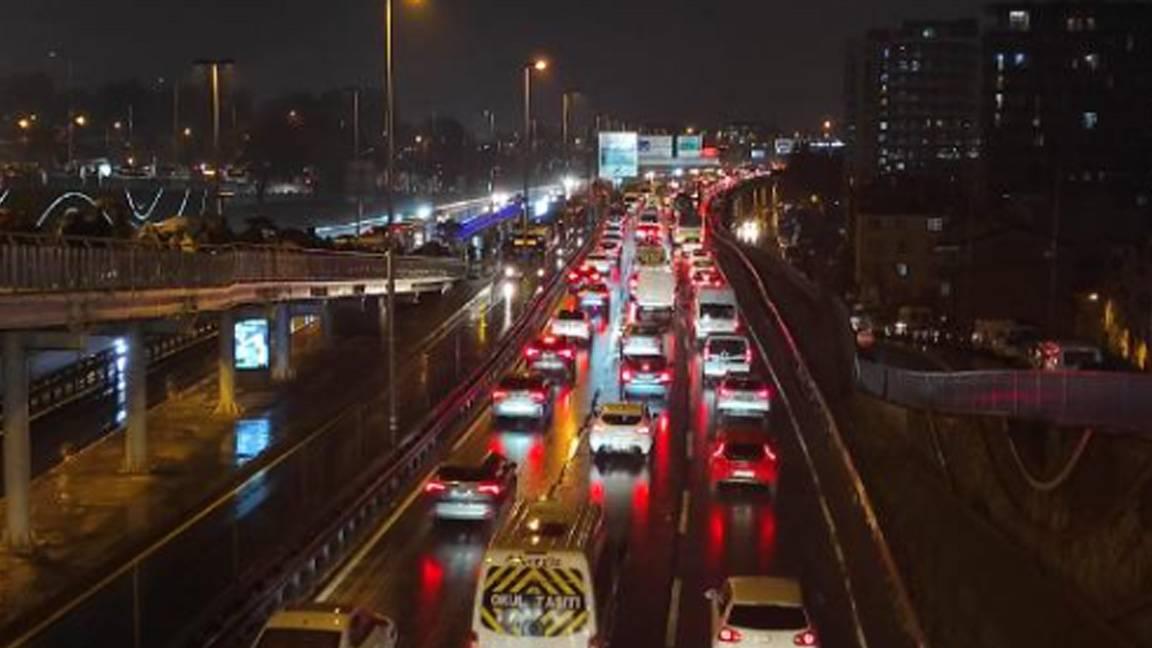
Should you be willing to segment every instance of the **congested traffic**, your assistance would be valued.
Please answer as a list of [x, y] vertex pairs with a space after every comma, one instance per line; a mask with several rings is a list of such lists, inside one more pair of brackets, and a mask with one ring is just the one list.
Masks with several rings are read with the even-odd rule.
[[[500, 274], [504, 295], [559, 269], [564, 285], [547, 324], [521, 350], [519, 362], [493, 386], [488, 413], [472, 423], [451, 451], [311, 604], [282, 611], [272, 619], [256, 646], [607, 646], [812, 646], [818, 643], [793, 566], [778, 556], [776, 501], [781, 469], [777, 426], [786, 425], [769, 371], [746, 332], [736, 295], [710, 248], [697, 205], [688, 192], [646, 183], [605, 205], [590, 245], [576, 259], [564, 260], [547, 251]], [[292, 627], [317, 641], [292, 641]]]

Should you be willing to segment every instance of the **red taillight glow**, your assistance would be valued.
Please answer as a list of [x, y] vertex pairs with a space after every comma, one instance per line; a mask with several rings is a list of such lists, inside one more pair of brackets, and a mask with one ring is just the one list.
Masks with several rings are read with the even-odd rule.
[[777, 460], [777, 456], [772, 449], [768, 444], [764, 444], [764, 448], [765, 454], [767, 458], [774, 462]]
[[564, 348], [557, 351], [559, 355], [565, 358], [570, 359], [574, 357], [574, 353], [572, 349]]
[[817, 638], [814, 632], [808, 630], [794, 636], [793, 641], [794, 645], [799, 646], [817, 646]]
[[712, 455], [713, 459], [720, 459], [724, 458], [725, 446], [723, 442], [718, 443]]
[[502, 491], [502, 485], [495, 483], [483, 483], [478, 486], [478, 491], [483, 494], [498, 496]]
[[718, 634], [718, 640], [722, 643], [738, 643], [742, 641], [742, 636], [740, 632], [730, 627], [723, 627]]
[[622, 379], [626, 382], [633, 380], [633, 375], [632, 371], [628, 369], [624, 369], [622, 372]]
[[508, 396], [508, 392], [506, 390], [502, 390], [498, 389], [493, 391], [492, 394], [493, 399], [500, 400], [505, 398]]
[[746, 350], [744, 358], [746, 363], [751, 363], [752, 361], [752, 352], [749, 348], [749, 350]]
[[770, 399], [771, 395], [771, 390], [766, 387], [758, 390], [757, 395], [760, 398], [765, 400]]
[[446, 485], [437, 480], [435, 481], [430, 481], [426, 484], [424, 489], [426, 493], [438, 493], [442, 492], [446, 490]]
[[531, 392], [531, 397], [534, 401], [538, 402], [542, 402], [546, 400], [546, 393], [542, 390], [535, 390]]
[[662, 370], [659, 375], [658, 378], [660, 382], [670, 382], [672, 378], [671, 372], [668, 370]]
[[530, 346], [525, 349], [526, 356], [530, 358], [538, 356], [540, 353], [540, 349]]

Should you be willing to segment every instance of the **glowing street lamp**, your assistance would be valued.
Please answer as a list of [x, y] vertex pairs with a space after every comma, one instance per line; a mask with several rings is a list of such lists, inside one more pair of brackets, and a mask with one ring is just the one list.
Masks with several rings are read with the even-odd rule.
[[88, 125], [88, 120], [86, 116], [82, 114], [74, 116], [74, 124], [79, 127], [84, 127]]
[[533, 141], [531, 123], [531, 80], [533, 71], [542, 72], [548, 70], [549, 64], [546, 59], [541, 58], [526, 64], [523, 69], [524, 81], [524, 149], [523, 156], [524, 164], [523, 183], [523, 195], [522, 226], [527, 227], [529, 218], [528, 213], [530, 180], [532, 157], [532, 145]]

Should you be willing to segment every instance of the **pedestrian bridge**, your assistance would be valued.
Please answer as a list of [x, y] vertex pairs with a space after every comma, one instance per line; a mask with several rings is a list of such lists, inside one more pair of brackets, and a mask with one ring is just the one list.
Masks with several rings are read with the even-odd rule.
[[[389, 255], [239, 244], [171, 248], [132, 241], [5, 234], [0, 240], [0, 329], [29, 329], [64, 326], [74, 327], [126, 320], [175, 317], [209, 311], [219, 311], [242, 305], [384, 294], [387, 290]], [[395, 257], [395, 293], [405, 295], [444, 291], [465, 275], [465, 266], [460, 260], [422, 257]]]

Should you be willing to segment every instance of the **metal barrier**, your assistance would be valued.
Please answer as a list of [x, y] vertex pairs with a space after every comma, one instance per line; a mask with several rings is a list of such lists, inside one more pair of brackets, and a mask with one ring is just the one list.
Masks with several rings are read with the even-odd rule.
[[1152, 433], [1152, 375], [1130, 372], [994, 370], [950, 372], [930, 372], [905, 370], [862, 359], [858, 363], [858, 384], [873, 395], [903, 406], [953, 414], [1002, 416], [1043, 421], [1058, 425], [1109, 428], [1145, 434]]
[[[214, 645], [254, 630], [270, 612], [285, 603], [308, 595], [351, 549], [366, 538], [377, 520], [388, 513], [399, 495], [405, 494], [480, 407], [487, 404], [491, 386], [518, 357], [526, 337], [544, 324], [563, 286], [564, 272], [556, 272], [550, 285], [530, 301], [497, 349], [402, 436], [392, 442], [370, 431], [386, 428], [386, 410], [376, 401], [367, 401], [344, 411], [280, 452], [257, 461], [242, 482], [204, 506], [177, 527], [111, 571], [84, 592], [45, 612], [47, 617], [15, 639], [13, 646], [53, 646], [100, 628], [107, 632], [108, 645], [133, 646], [188, 644], [197, 646]], [[178, 581], [186, 604], [181, 609], [151, 604], [150, 591], [171, 588]], [[266, 491], [270, 473], [282, 467], [293, 472], [301, 486], [274, 493]], [[290, 509], [292, 524], [269, 529], [265, 517], [279, 508]], [[279, 500], [260, 509], [249, 508], [250, 498]], [[343, 463], [326, 476], [320, 462], [332, 463], [337, 455]], [[568, 262], [573, 264], [588, 251], [592, 236], [586, 246]], [[354, 484], [341, 480], [347, 474], [362, 475]]]
[[712, 240], [718, 243], [719, 261], [730, 281], [747, 283], [754, 294], [740, 300], [750, 334], [792, 419], [792, 441], [799, 450], [804, 466], [798, 473], [815, 500], [813, 504], [819, 511], [819, 532], [814, 533], [809, 543], [821, 554], [807, 572], [820, 583], [824, 601], [820, 610], [832, 609], [850, 628], [839, 641], [865, 647], [927, 646], [926, 639], [863, 483], [828, 405], [796, 343], [795, 336], [778, 309], [757, 269], [730, 232], [724, 230], [715, 214], [706, 214]]
[[[109, 239], [10, 234], [0, 237], [0, 293], [40, 293], [177, 288], [201, 288], [275, 281], [336, 281], [387, 277], [387, 255], [237, 244], [200, 246], [192, 250], [168, 248], [140, 242]], [[397, 257], [395, 261], [396, 276], [404, 278], [462, 276], [465, 271], [464, 263], [457, 259], [416, 257]]]

